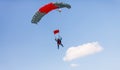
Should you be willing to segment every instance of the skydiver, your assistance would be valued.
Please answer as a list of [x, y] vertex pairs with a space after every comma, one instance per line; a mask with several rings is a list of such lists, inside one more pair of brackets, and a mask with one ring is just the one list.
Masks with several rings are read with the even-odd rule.
[[58, 40], [56, 37], [55, 40], [57, 43], [58, 48], [59, 50], [59, 46], [60, 44], [63, 48], [64, 47], [61, 41], [63, 39], [59, 37]]

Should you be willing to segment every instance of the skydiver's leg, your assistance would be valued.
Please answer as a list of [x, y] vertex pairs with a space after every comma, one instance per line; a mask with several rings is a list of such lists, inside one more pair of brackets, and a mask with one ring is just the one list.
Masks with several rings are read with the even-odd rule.
[[59, 50], [59, 45], [57, 45], [58, 47]]
[[62, 43], [61, 45], [63, 47], [64, 47]]

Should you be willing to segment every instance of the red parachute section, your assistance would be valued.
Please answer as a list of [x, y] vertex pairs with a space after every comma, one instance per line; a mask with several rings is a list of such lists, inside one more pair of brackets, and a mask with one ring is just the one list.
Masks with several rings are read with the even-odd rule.
[[39, 9], [39, 12], [46, 13], [46, 14], [50, 12], [50, 11], [58, 8], [55, 4], [51, 2], [52, 3], [49, 3], [45, 5]]

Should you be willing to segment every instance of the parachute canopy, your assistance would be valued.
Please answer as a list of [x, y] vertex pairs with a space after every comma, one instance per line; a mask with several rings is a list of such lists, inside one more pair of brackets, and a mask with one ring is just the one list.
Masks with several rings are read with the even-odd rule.
[[58, 34], [59, 32], [59, 30], [57, 29], [53, 31], [55, 33], [53, 34]]
[[45, 5], [40, 8], [39, 9], [32, 18], [31, 23], [35, 23], [36, 24], [40, 21], [42, 17], [51, 11], [55, 9], [63, 8], [67, 8], [70, 9], [71, 7], [72, 6], [66, 3], [60, 2], [52, 2], [50, 3], [49, 3]]

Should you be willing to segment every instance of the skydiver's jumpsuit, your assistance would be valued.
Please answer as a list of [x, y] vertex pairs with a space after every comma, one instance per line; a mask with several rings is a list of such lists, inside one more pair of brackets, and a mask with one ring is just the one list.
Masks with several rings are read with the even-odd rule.
[[58, 43], [57, 44], [59, 50], [59, 46], [60, 44], [63, 48], [64, 47], [61, 41], [62, 39], [63, 38], [59, 39], [60, 38], [54, 40]]

